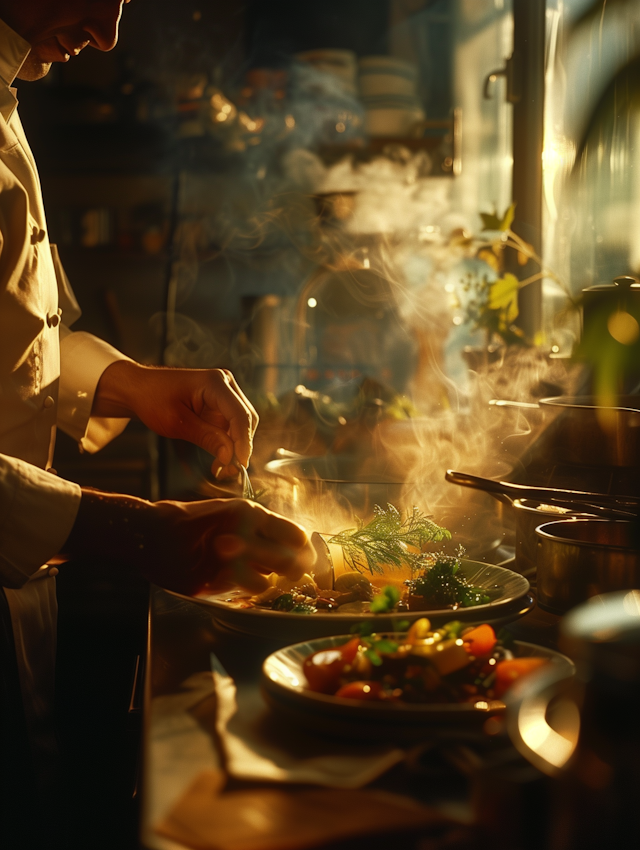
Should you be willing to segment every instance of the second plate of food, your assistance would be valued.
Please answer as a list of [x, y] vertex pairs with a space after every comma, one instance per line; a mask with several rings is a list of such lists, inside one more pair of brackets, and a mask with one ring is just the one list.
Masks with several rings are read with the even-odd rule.
[[[266, 701], [277, 714], [320, 733], [341, 737], [374, 738], [380, 736], [408, 740], [431, 734], [435, 724], [476, 726], [489, 716], [502, 713], [506, 707], [502, 699], [513, 681], [524, 675], [532, 675], [544, 665], [552, 664], [564, 678], [573, 675], [575, 668], [570, 659], [550, 649], [521, 641], [513, 641], [507, 650], [499, 640], [483, 656], [473, 657], [473, 649], [463, 645], [468, 629], [457, 640], [444, 640], [443, 653], [437, 653], [437, 644], [430, 649], [438, 658], [429, 662], [423, 657], [427, 640], [418, 640], [416, 659], [410, 653], [402, 660], [403, 649], [408, 652], [407, 634], [380, 635], [382, 642], [369, 644], [374, 650], [379, 647], [378, 663], [386, 665], [363, 675], [349, 654], [359, 639], [347, 635], [324, 638], [292, 645], [271, 654], [263, 663], [262, 690]], [[396, 686], [393, 699], [379, 697], [372, 693], [362, 694], [360, 690], [387, 689]], [[490, 630], [484, 625], [470, 631], [483, 641]], [[421, 691], [416, 699], [416, 684], [419, 680], [434, 690], [432, 694]], [[341, 666], [345, 651], [348, 656], [347, 674]], [[337, 676], [341, 687], [336, 693], [331, 679]], [[399, 685], [407, 682], [410, 692], [407, 696]], [[361, 644], [359, 652], [370, 653]], [[432, 682], [427, 672], [438, 681]], [[315, 682], [311, 689], [311, 673]], [[374, 681], [358, 681], [371, 677]], [[500, 670], [501, 659], [506, 665]], [[410, 666], [403, 672], [405, 662]]]

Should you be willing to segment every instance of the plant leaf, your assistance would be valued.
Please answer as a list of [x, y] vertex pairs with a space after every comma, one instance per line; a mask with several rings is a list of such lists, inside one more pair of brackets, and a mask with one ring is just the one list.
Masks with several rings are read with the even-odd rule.
[[509, 314], [515, 308], [515, 315], [508, 317], [511, 322], [518, 314], [517, 301], [519, 282], [517, 278], [511, 273], [506, 273], [503, 278], [499, 278], [491, 284], [489, 291], [488, 305], [490, 309], [499, 310], [507, 309]]
[[366, 649], [364, 654], [374, 666], [381, 666], [383, 662], [380, 656], [375, 650], [371, 649]]
[[492, 213], [480, 213], [481, 218], [483, 223], [482, 231], [493, 231], [501, 229], [501, 217], [500, 219], [495, 211]]
[[494, 208], [493, 213], [480, 213], [483, 224], [483, 231], [508, 231], [514, 219], [515, 211], [515, 204], [511, 204], [501, 217]]
[[512, 223], [513, 223], [515, 212], [515, 203], [512, 203], [508, 208], [503, 215], [498, 229], [502, 231], [506, 231], [510, 229]]

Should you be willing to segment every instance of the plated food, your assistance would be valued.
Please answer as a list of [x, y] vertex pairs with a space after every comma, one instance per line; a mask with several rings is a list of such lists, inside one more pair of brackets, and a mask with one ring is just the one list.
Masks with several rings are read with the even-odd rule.
[[[251, 595], [238, 587], [226, 592], [184, 598], [198, 603], [208, 610], [218, 626], [248, 635], [289, 643], [331, 635], [348, 633], [352, 627], [372, 618], [372, 613], [363, 607], [323, 611], [320, 607], [312, 614], [281, 610], [247, 604]], [[430, 608], [426, 610], [393, 610], [375, 614], [376, 631], [398, 631], [401, 623], [427, 616], [433, 624], [445, 623], [454, 617], [467, 623], [489, 622], [497, 626], [521, 617], [531, 609], [534, 603], [528, 594], [530, 586], [526, 578], [506, 568], [461, 558], [458, 572], [474, 587], [483, 588], [491, 601], [472, 607], [461, 607], [454, 612], [450, 606]]]
[[270, 587], [256, 597], [241, 588], [189, 598], [208, 608], [218, 626], [281, 643], [343, 633], [375, 615], [377, 631], [393, 631], [401, 628], [400, 624], [427, 615], [433, 623], [442, 623], [455, 617], [466, 622], [509, 622], [525, 614], [532, 606], [527, 579], [506, 568], [431, 551], [429, 546], [450, 538], [451, 534], [415, 508], [404, 515], [389, 504], [385, 509], [376, 505], [373, 519], [334, 535], [313, 534], [311, 538], [319, 555], [313, 571], [294, 584], [272, 573]]
[[[267, 702], [279, 715], [319, 733], [351, 739], [370, 740], [379, 738], [408, 741], [428, 735], [434, 724], [475, 723], [505, 710], [505, 703], [489, 685], [480, 684], [478, 693], [452, 699], [462, 683], [456, 680], [456, 671], [450, 671], [454, 678], [445, 686], [453, 691], [436, 689], [434, 700], [387, 698], [355, 698], [311, 689], [305, 673], [305, 662], [317, 653], [330, 651], [353, 652], [354, 640], [361, 640], [353, 635], [342, 635], [294, 644], [271, 654], [263, 663], [262, 690]], [[552, 664], [561, 677], [574, 675], [575, 667], [569, 658], [548, 648], [515, 640], [507, 649], [514, 657], [499, 660], [515, 662], [503, 670], [504, 683], [515, 678], [518, 668], [539, 667], [544, 663]], [[408, 635], [404, 632], [381, 635], [380, 639], [401, 645]], [[468, 673], [479, 671], [477, 655], [473, 662], [468, 652]], [[375, 679], [354, 681], [376, 682], [382, 690], [387, 684]], [[489, 634], [481, 623], [478, 640]], [[360, 695], [365, 686], [359, 685], [353, 690]], [[451, 674], [439, 675], [442, 680]], [[346, 680], [340, 687], [350, 685]]]
[[449, 607], [452, 611], [487, 604], [500, 593], [499, 588], [473, 586], [461, 568], [463, 560], [454, 556], [439, 555], [423, 560], [410, 579], [393, 581], [393, 572], [389, 580], [394, 583], [375, 582], [375, 578], [354, 570], [345, 571], [335, 578], [331, 587], [323, 587], [316, 582], [313, 574], [306, 574], [295, 584], [272, 574], [273, 584], [259, 595], [248, 596], [238, 603], [250, 607], [302, 614], [313, 614], [321, 612], [382, 614], [431, 610]]
[[466, 627], [461, 621], [451, 621], [433, 630], [428, 618], [421, 618], [412, 624], [406, 633], [392, 636], [369, 634], [356, 635], [342, 645], [316, 651], [305, 658], [302, 667], [310, 691], [332, 695], [338, 698], [368, 701], [399, 701], [409, 703], [477, 703], [502, 698], [510, 686], [518, 679], [529, 674], [548, 662], [547, 658], [540, 656], [516, 657], [512, 649], [513, 643], [506, 633], [498, 637], [490, 624]]

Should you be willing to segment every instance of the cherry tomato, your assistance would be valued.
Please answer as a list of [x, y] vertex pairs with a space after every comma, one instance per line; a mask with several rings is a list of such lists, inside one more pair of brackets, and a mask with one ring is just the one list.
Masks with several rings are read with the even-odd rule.
[[335, 696], [347, 699], [370, 701], [377, 701], [383, 699], [382, 688], [379, 682], [371, 681], [355, 681], [347, 684], [340, 688], [335, 694]]
[[486, 623], [462, 634], [462, 639], [464, 642], [464, 647], [468, 653], [477, 657], [481, 657], [490, 653], [496, 642], [496, 636], [492, 627]]
[[303, 663], [303, 671], [309, 684], [310, 689], [321, 693], [332, 694], [339, 688], [342, 674], [346, 665], [353, 661], [357, 652], [360, 640], [356, 637], [342, 646], [316, 652], [305, 659]]
[[358, 651], [360, 644], [360, 637], [355, 637], [339, 648], [346, 663], [351, 664], [353, 661]]
[[547, 660], [539, 657], [526, 657], [500, 661], [496, 666], [496, 678], [494, 686], [494, 690], [496, 697], [500, 698], [516, 680], [529, 674], [543, 665], [547, 663]]

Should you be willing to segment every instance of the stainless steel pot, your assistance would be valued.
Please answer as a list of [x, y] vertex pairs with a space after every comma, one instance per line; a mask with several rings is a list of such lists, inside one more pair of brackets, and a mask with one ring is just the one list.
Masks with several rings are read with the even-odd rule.
[[542, 524], [535, 530], [538, 538], [536, 558], [537, 566], [537, 592], [538, 604], [545, 610], [561, 614], [593, 596], [607, 592], [640, 588], [640, 537], [637, 523], [631, 522], [576, 518]]
[[374, 505], [398, 504], [405, 483], [381, 474], [361, 473], [362, 459], [349, 455], [304, 456], [290, 454], [268, 462], [265, 466], [265, 471], [286, 480], [291, 483], [292, 487], [303, 486], [308, 494], [315, 495], [331, 494], [342, 504], [366, 515], [372, 510]]
[[[554, 454], [558, 463], [589, 466], [626, 467], [640, 467], [640, 396], [619, 396], [612, 405], [600, 405], [597, 396], [579, 396], [553, 397], [540, 399], [539, 407], [557, 415], [544, 437], [552, 442]], [[490, 402], [494, 407], [536, 409], [537, 405], [533, 404], [494, 399]]]
[[[302, 456], [280, 449], [278, 458], [265, 464], [265, 472], [276, 475], [290, 484], [292, 503], [300, 502], [302, 493], [306, 497], [329, 495], [340, 505], [362, 519], [371, 518], [375, 504], [383, 506], [389, 503], [399, 508], [420, 504], [420, 497], [428, 488], [428, 483], [413, 483], [407, 490], [407, 482], [379, 473], [362, 472], [363, 458], [349, 455]], [[434, 507], [434, 520], [454, 532], [456, 544], [463, 546], [468, 558], [481, 559], [501, 545], [503, 538], [503, 505], [480, 492], [469, 496], [462, 508]]]
[[563, 519], [580, 518], [595, 518], [594, 515], [577, 507], [574, 509], [547, 504], [533, 499], [516, 499], [512, 502], [515, 513], [515, 561], [514, 570], [530, 578], [536, 576], [537, 568], [537, 559], [538, 539], [536, 535], [536, 528], [543, 524]]

